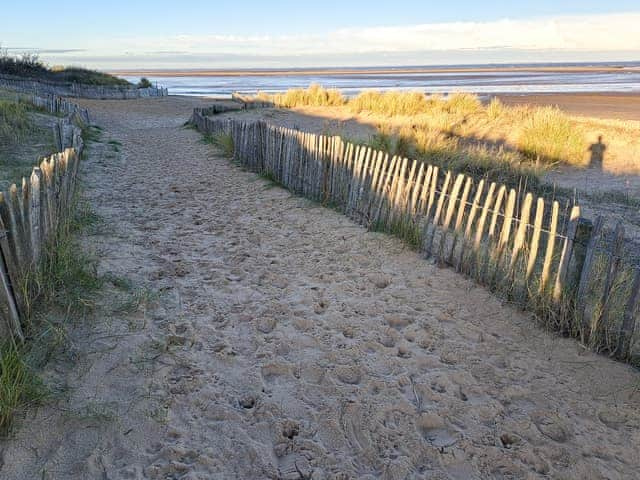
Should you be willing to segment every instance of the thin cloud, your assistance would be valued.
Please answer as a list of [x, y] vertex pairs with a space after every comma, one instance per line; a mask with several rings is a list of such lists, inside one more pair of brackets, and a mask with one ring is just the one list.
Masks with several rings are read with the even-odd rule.
[[385, 56], [411, 57], [417, 60], [445, 52], [545, 52], [551, 58], [550, 52], [571, 54], [581, 58], [588, 54], [598, 53], [598, 57], [608, 52], [620, 56], [620, 52], [626, 52], [624, 58], [640, 55], [640, 35], [636, 32], [640, 21], [640, 12], [612, 14], [562, 16], [526, 19], [504, 19], [482, 22], [459, 22], [348, 28], [312, 35], [202, 35], [188, 34], [168, 36], [124, 36], [107, 39], [88, 39], [83, 50], [71, 49], [57, 50], [56, 61], [109, 58], [111, 64], [124, 57], [166, 62], [170, 56], [174, 62], [184, 63], [176, 57], [183, 55], [186, 61], [207, 57], [232, 59], [247, 58], [269, 61], [275, 58], [289, 58], [298, 62], [320, 57], [346, 58], [360, 56], [370, 58]]
[[640, 12], [633, 13], [572, 16], [563, 16], [522, 20], [505, 19], [483, 22], [460, 22], [370, 27], [354, 27], [313, 35], [193, 35], [189, 34], [152, 37], [122, 37], [110, 39], [105, 43], [97, 43], [86, 48], [94, 54], [112, 54], [118, 51], [145, 53], [150, 52], [220, 53], [224, 52], [247, 53], [270, 55], [287, 53], [292, 55], [326, 53], [389, 52], [482, 49], [541, 49], [604, 51], [611, 50], [640, 50], [640, 35], [636, 32], [640, 23]]

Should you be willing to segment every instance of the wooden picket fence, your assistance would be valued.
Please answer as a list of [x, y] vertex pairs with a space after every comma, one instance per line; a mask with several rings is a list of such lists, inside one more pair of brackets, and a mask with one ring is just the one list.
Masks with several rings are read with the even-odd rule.
[[29, 98], [29, 102], [36, 107], [55, 115], [64, 115], [69, 121], [83, 125], [88, 125], [90, 121], [88, 110], [64, 98], [57, 95], [48, 95], [44, 97], [34, 95]]
[[[88, 119], [88, 114], [77, 107], [73, 108], [66, 102], [53, 103], [51, 107], [61, 109], [51, 113], [67, 112], [68, 116], [61, 120], [59, 143], [61, 151], [43, 159], [33, 169], [29, 178], [23, 178], [20, 187], [13, 183], [6, 192], [0, 192], [0, 343], [10, 339], [20, 341], [24, 338], [22, 326], [26, 318], [31, 294], [25, 287], [29, 276], [39, 266], [44, 254], [63, 223], [69, 216], [76, 186], [80, 159], [83, 149], [81, 129], [72, 122], [75, 117]], [[34, 105], [42, 106], [52, 99], [33, 98]]]
[[67, 83], [51, 82], [42, 80], [28, 79], [11, 75], [2, 74], [0, 77], [0, 88], [4, 88], [15, 91], [41, 96], [53, 95], [66, 97], [100, 99], [130, 99], [156, 97], [168, 96], [168, 89], [159, 87], [137, 88], [136, 87], [87, 85], [75, 83]]
[[440, 265], [450, 266], [501, 294], [510, 301], [535, 312], [544, 323], [563, 333], [581, 339], [584, 344], [621, 359], [636, 362], [640, 359], [638, 335], [635, 331], [635, 318], [640, 292], [640, 270], [625, 263], [621, 246], [624, 235], [621, 225], [617, 226], [613, 242], [603, 235], [603, 219], [592, 222], [582, 217], [579, 205], [566, 205], [488, 181], [446, 171], [423, 162], [395, 156], [361, 145], [345, 142], [340, 137], [319, 135], [257, 122], [247, 122], [211, 118], [217, 109], [195, 109], [191, 121], [201, 132], [212, 135], [230, 135], [233, 141], [235, 161], [253, 171], [267, 176], [293, 192], [338, 209], [367, 228], [394, 233], [413, 244]]

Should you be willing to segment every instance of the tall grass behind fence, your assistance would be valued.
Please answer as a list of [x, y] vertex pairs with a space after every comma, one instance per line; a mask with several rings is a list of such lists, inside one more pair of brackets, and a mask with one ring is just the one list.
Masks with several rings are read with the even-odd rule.
[[72, 146], [72, 141], [74, 133], [78, 126], [85, 126], [89, 125], [90, 121], [88, 110], [79, 106], [76, 104], [56, 95], [49, 95], [45, 97], [33, 96], [29, 97], [29, 102], [38, 108], [55, 115], [61, 115], [64, 117], [59, 120], [54, 128], [55, 143], [60, 151], [64, 150], [68, 146]]
[[142, 88], [118, 86], [87, 85], [76, 83], [64, 83], [41, 80], [26, 79], [10, 75], [0, 75], [0, 88], [4, 88], [15, 91], [31, 94], [38, 96], [47, 96], [51, 95], [80, 98], [103, 99], [130, 99], [167, 96], [169, 91], [165, 88], [157, 87]]
[[6, 192], [0, 192], [0, 344], [10, 339], [23, 340], [22, 326], [27, 317], [33, 294], [28, 287], [28, 279], [39, 266], [59, 228], [68, 218], [76, 186], [80, 159], [84, 146], [80, 129], [78, 125], [89, 120], [87, 111], [72, 104], [54, 97], [44, 98], [33, 97], [32, 101], [37, 107], [45, 108], [52, 113], [62, 113], [67, 114], [56, 127], [56, 140], [61, 151], [43, 159], [33, 169], [29, 178], [23, 178], [20, 185], [12, 184]]
[[634, 326], [640, 287], [640, 270], [626, 265], [621, 250], [622, 227], [618, 225], [613, 242], [604, 238], [601, 217], [593, 223], [582, 217], [579, 205], [565, 205], [497, 184], [442, 170], [435, 166], [343, 141], [340, 137], [319, 135], [271, 125], [261, 121], [248, 123], [232, 120], [220, 120], [206, 116], [217, 113], [215, 109], [194, 109], [192, 122], [201, 132], [212, 135], [231, 135], [234, 147], [234, 159], [248, 169], [268, 176], [293, 192], [334, 207], [368, 228], [392, 233], [406, 240], [440, 264], [450, 266], [525, 308], [535, 311], [545, 324], [563, 333], [578, 338], [591, 347], [628, 361], [640, 362], [640, 343]]

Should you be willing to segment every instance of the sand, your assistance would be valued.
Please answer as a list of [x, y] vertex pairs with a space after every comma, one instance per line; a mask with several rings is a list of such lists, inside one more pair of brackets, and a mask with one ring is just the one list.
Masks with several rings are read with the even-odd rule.
[[508, 105], [529, 105], [538, 106], [555, 105], [568, 114], [601, 119], [640, 120], [640, 93], [571, 93], [569, 94], [546, 94], [506, 95], [498, 95], [501, 101]]
[[435, 73], [442, 74], [449, 73], [482, 74], [498, 72], [532, 72], [555, 73], [614, 73], [637, 72], [640, 68], [635, 66], [591, 66], [585, 65], [567, 66], [559, 65], [537, 66], [533, 65], [527, 66], [519, 65], [505, 66], [468, 66], [458, 67], [454, 66], [420, 67], [342, 68], [296, 68], [292, 69], [282, 68], [240, 69], [128, 69], [112, 70], [107, 72], [114, 75], [135, 76], [188, 77], [201, 76], [281, 76], [286, 75], [307, 76], [328, 75], [341, 76], [356, 76], [361, 77], [369, 75], [391, 74], [396, 75], [409, 75]]
[[108, 145], [93, 145], [83, 169], [86, 196], [106, 223], [83, 242], [97, 253], [100, 273], [129, 280], [134, 286], [154, 293], [142, 309], [118, 309], [121, 293], [107, 286], [94, 313], [70, 331], [70, 349], [54, 357], [46, 373], [49, 382], [61, 385], [60, 394], [20, 418], [13, 436], [0, 444], [1, 479], [391, 479], [424, 478], [441, 479], [540, 478], [634, 479], [640, 469], [637, 447], [640, 442], [640, 374], [628, 366], [582, 350], [576, 342], [539, 330], [531, 316], [515, 309], [451, 270], [437, 268], [394, 238], [364, 230], [336, 212], [292, 195], [237, 167], [200, 141], [198, 132], [181, 127], [197, 100], [170, 98], [157, 100], [82, 102], [105, 130], [104, 139], [123, 143], [117, 156]]

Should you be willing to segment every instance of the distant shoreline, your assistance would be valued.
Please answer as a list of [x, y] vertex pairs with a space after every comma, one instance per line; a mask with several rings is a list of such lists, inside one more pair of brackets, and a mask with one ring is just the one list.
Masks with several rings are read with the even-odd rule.
[[596, 65], [556, 66], [473, 66], [465, 67], [459, 66], [445, 67], [399, 67], [343, 68], [262, 69], [152, 69], [112, 70], [108, 72], [113, 75], [128, 76], [184, 77], [213, 77], [256, 76], [260, 77], [275, 76], [287, 76], [291, 75], [300, 76], [328, 75], [337, 76], [353, 75], [410, 74], [451, 73], [480, 73], [503, 72], [575, 73], [604, 73], [627, 72], [640, 72], [640, 66], [620, 65], [600, 66]]

